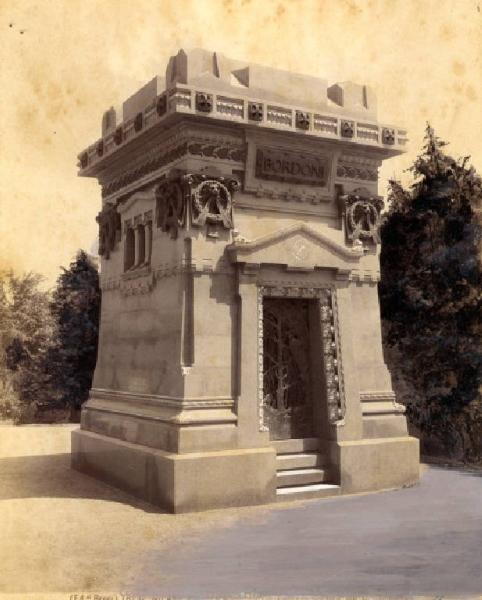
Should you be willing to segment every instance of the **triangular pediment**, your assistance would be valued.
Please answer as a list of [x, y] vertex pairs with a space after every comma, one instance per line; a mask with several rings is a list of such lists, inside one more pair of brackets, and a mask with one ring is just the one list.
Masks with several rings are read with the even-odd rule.
[[301, 223], [250, 241], [236, 241], [226, 248], [233, 262], [264, 264], [280, 264], [303, 268], [353, 268], [363, 255], [363, 251], [356, 249], [349, 248], [329, 236]]

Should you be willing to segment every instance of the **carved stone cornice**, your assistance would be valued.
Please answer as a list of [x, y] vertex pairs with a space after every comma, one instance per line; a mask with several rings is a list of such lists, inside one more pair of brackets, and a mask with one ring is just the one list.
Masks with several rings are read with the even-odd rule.
[[360, 392], [360, 400], [362, 404], [362, 413], [364, 417], [375, 416], [380, 416], [396, 414], [404, 415], [406, 409], [405, 406], [396, 402], [396, 395], [391, 389], [386, 391], [366, 391]]
[[244, 163], [246, 152], [244, 143], [217, 136], [196, 136], [189, 140], [184, 136], [177, 136], [175, 145], [171, 140], [170, 144], [162, 143], [145, 155], [142, 161], [133, 168], [126, 170], [116, 177], [102, 185], [102, 196], [107, 197], [150, 174], [185, 157], [195, 157]]

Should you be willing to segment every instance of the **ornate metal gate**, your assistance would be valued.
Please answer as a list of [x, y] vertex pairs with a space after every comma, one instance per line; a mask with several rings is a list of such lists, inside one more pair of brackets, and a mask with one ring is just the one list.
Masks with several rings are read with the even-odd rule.
[[279, 439], [309, 437], [312, 433], [313, 412], [310, 375], [309, 307], [309, 299], [299, 299], [268, 297], [263, 302], [263, 384], [264, 396], [263, 400], [264, 422], [270, 432], [270, 439]]

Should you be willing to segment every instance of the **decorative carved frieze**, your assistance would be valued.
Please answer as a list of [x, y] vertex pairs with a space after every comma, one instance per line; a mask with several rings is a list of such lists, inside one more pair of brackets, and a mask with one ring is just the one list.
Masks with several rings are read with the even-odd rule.
[[95, 219], [99, 225], [99, 254], [108, 260], [110, 252], [114, 250], [116, 243], [120, 240], [121, 230], [121, 219], [114, 204], [107, 203]]
[[279, 125], [290, 126], [291, 128], [292, 122], [292, 118], [293, 110], [277, 106], [268, 106], [266, 118], [269, 123], [274, 123]]
[[366, 241], [376, 244], [380, 242], [379, 230], [381, 219], [380, 214], [384, 204], [382, 198], [376, 196], [372, 196], [369, 191], [364, 188], [358, 188], [351, 193], [340, 197], [345, 218], [346, 231], [347, 237], [354, 245], [359, 245]]
[[341, 346], [338, 321], [336, 298], [336, 289], [332, 287], [305, 287], [273, 284], [258, 287], [258, 410], [260, 431], [268, 431], [264, 421], [263, 340], [263, 297], [302, 298], [317, 298], [320, 313], [323, 359], [322, 367], [325, 377], [328, 417], [331, 424], [336, 425], [342, 425], [346, 409], [345, 404], [343, 374], [341, 355]]
[[156, 197], [156, 225], [166, 232], [170, 232], [172, 238], [176, 240], [178, 233], [178, 229], [184, 225], [185, 221], [186, 206], [184, 189], [180, 179], [176, 180], [170, 180], [162, 182], [156, 189], [155, 193]]
[[163, 151], [165, 146], [161, 146], [150, 152], [145, 161], [134, 169], [129, 170], [125, 172], [120, 176], [104, 185], [102, 189], [102, 196], [106, 197], [135, 182], [145, 176], [169, 164], [186, 156], [194, 156], [212, 158], [237, 162], [242, 162], [245, 160], [246, 150], [244, 144], [238, 143], [230, 143], [226, 141], [206, 138], [201, 140], [185, 141], [181, 142], [167, 150]]
[[378, 179], [378, 168], [380, 164], [380, 161], [362, 156], [356, 155], [344, 154], [338, 159], [337, 168], [337, 178], [349, 179], [376, 182]]
[[337, 177], [340, 178], [355, 179], [369, 181], [377, 181], [378, 177], [378, 173], [376, 167], [375, 169], [365, 168], [358, 166], [347, 164], [339, 164], [337, 167]]
[[124, 273], [121, 278], [119, 286], [122, 294], [125, 296], [147, 294], [153, 289], [155, 282], [154, 274], [148, 266], [143, 269], [140, 269], [136, 271]]

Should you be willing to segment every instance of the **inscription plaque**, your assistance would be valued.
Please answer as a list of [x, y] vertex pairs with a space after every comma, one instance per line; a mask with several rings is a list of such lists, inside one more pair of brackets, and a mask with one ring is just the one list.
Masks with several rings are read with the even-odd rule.
[[328, 160], [326, 157], [321, 157], [314, 154], [308, 154], [299, 152], [282, 150], [273, 148], [257, 148], [255, 174], [257, 178], [292, 183], [323, 187], [327, 184]]

